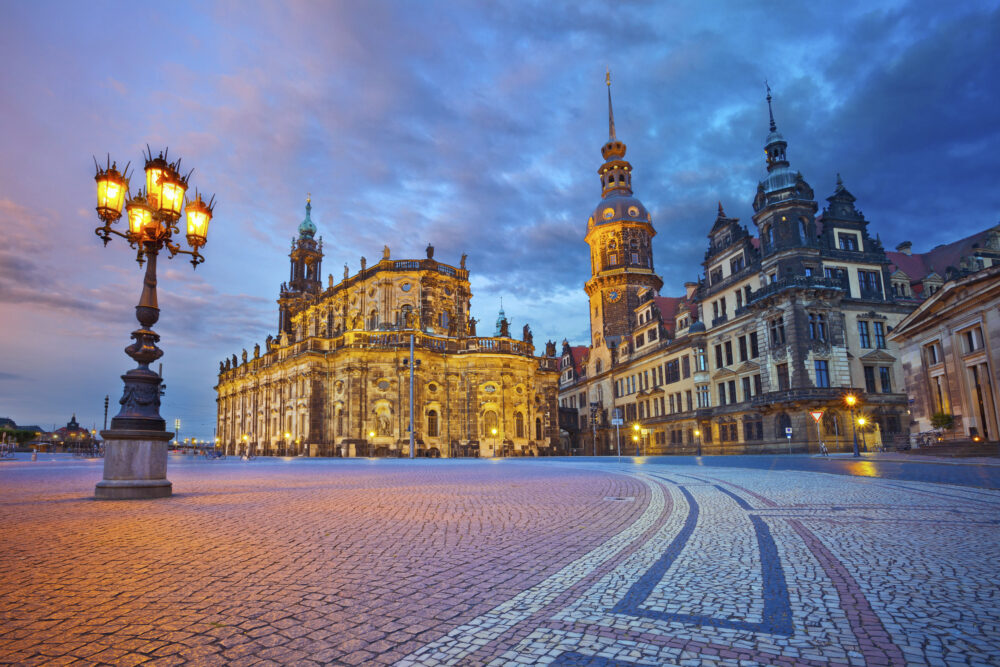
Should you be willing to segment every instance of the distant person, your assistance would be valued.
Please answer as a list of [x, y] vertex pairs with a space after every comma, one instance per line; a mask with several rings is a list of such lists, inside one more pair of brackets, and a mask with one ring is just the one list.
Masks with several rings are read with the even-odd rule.
[[828, 449], [824, 442], [821, 441], [820, 446], [820, 452], [822, 456], [828, 456], [829, 454]]

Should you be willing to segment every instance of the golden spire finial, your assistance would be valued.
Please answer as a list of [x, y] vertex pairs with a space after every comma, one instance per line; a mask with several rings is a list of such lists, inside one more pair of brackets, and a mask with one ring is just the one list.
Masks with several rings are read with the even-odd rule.
[[307, 203], [311, 203], [311, 192], [310, 192], [308, 193], [307, 194]]
[[606, 73], [606, 84], [608, 87], [608, 97], [609, 119], [609, 142], [616, 140], [616, 136], [610, 89], [611, 82], [610, 77], [610, 69], [608, 66]]

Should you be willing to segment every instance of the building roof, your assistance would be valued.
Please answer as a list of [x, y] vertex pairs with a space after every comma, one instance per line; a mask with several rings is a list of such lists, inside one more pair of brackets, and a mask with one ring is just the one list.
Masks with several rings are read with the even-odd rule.
[[948, 267], [959, 268], [963, 258], [974, 255], [978, 249], [986, 247], [986, 240], [989, 235], [994, 232], [996, 228], [989, 228], [954, 242], [940, 245], [925, 253], [915, 253], [908, 255], [902, 252], [894, 251], [885, 253], [891, 263], [890, 272], [898, 268], [908, 275], [911, 281], [918, 282], [933, 272], [943, 277], [947, 275]]
[[652, 298], [659, 310], [661, 319], [664, 326], [672, 337], [675, 330], [677, 313], [682, 304], [690, 304], [690, 301], [685, 297], [657, 297]]
[[583, 374], [583, 366], [586, 360], [589, 356], [589, 348], [586, 346], [572, 346], [570, 349], [573, 362], [573, 366], [578, 376]]

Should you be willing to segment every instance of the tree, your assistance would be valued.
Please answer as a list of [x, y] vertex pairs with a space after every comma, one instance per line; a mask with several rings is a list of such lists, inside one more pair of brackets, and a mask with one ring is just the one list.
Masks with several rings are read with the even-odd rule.
[[933, 414], [930, 420], [932, 426], [939, 431], [946, 430], [950, 430], [954, 427], [955, 423], [954, 415], [944, 412], [940, 412]]

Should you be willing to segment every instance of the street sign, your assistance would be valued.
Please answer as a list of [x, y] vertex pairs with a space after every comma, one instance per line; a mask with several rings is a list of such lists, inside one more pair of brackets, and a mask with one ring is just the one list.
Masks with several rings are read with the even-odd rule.
[[792, 427], [786, 427], [785, 429], [785, 433], [786, 437], [791, 437], [792, 433]]
[[620, 426], [624, 424], [623, 419], [617, 418], [613, 418], [611, 421], [611, 425], [616, 426]]
[[817, 424], [819, 424], [823, 416], [824, 412], [822, 411], [811, 411], [810, 414]]

